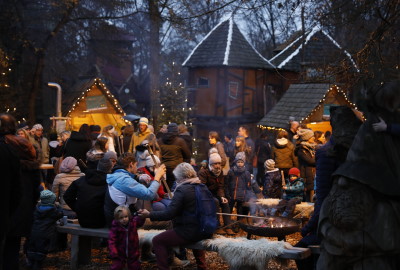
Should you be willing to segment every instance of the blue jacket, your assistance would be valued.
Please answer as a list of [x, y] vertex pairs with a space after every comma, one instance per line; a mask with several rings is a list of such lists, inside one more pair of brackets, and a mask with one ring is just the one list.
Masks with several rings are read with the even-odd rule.
[[128, 196], [133, 197], [144, 200], [152, 200], [155, 198], [158, 189], [160, 185], [158, 181], [152, 181], [148, 188], [145, 186], [139, 183], [133, 178], [136, 176], [123, 169], [118, 169], [111, 174], [108, 174], [106, 180], [108, 185], [112, 186], [120, 191], [124, 193]]
[[292, 199], [293, 198], [297, 198], [301, 201], [303, 200], [304, 190], [304, 181], [301, 177], [298, 178], [292, 182], [288, 181], [287, 182], [286, 186], [287, 188], [284, 192], [283, 199], [288, 200]]

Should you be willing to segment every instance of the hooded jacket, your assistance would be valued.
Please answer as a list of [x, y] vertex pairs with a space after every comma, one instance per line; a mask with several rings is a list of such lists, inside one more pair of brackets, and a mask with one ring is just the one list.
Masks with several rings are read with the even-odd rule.
[[227, 185], [226, 194], [229, 200], [233, 200], [237, 201], [246, 202], [257, 197], [255, 194], [262, 193], [256, 181], [251, 179], [251, 174], [244, 168], [239, 168], [235, 165], [230, 169], [226, 178]]
[[74, 166], [76, 167], [69, 173], [61, 173], [57, 175], [56, 176], [53, 183], [52, 188], [52, 192], [56, 194], [57, 200], [58, 201], [60, 202], [60, 206], [65, 210], [71, 210], [71, 209], [66, 203], [64, 200], [64, 194], [69, 187], [72, 183], [72, 182], [85, 175], [85, 174], [81, 172], [78, 166]]
[[[92, 147], [92, 142], [90, 138], [85, 136], [83, 133], [72, 131], [70, 138], [66, 141], [64, 145], [65, 146], [63, 158], [70, 156], [73, 157], [77, 160], [79, 165], [79, 160], [86, 161], [86, 154]], [[80, 166], [81, 171], [83, 168]]]
[[82, 227], [93, 228], [101, 228], [105, 226], [104, 207], [104, 203], [107, 186], [106, 178], [107, 174], [105, 172], [94, 170], [87, 170], [86, 175], [81, 177], [77, 180], [72, 182], [72, 183], [66, 191], [64, 195], [64, 200], [73, 211], [76, 212], [79, 222]]
[[120, 259], [118, 260], [123, 261], [130, 257], [130, 266], [138, 264], [138, 267], [133, 269], [140, 269], [140, 263], [139, 259], [140, 255], [139, 239], [137, 231], [138, 227], [142, 227], [145, 221], [146, 220], [138, 216], [134, 217], [130, 217], [130, 219], [127, 227], [122, 226], [120, 223], [115, 220], [112, 223], [109, 233], [108, 246], [111, 259]]
[[294, 153], [295, 148], [293, 144], [285, 138], [280, 138], [282, 139], [277, 139], [272, 147], [272, 154], [271, 158], [275, 161], [275, 167], [281, 169], [288, 169], [294, 167], [298, 167], [298, 162], [297, 158]]
[[174, 168], [179, 164], [183, 162], [190, 162], [191, 154], [189, 149], [186, 143], [183, 139], [172, 133], [167, 133], [159, 140], [159, 144], [161, 151], [161, 160], [164, 165], [169, 169]]

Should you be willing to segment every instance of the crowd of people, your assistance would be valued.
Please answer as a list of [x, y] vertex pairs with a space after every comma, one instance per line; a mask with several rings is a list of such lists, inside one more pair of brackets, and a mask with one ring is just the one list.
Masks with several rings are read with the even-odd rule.
[[[254, 142], [247, 126], [239, 126], [237, 136], [225, 133], [223, 137], [216, 131], [209, 131], [208, 158], [198, 167], [192, 156], [192, 138], [186, 126], [173, 123], [163, 126], [156, 135], [147, 118], [140, 118], [137, 131], [131, 126], [124, 127], [119, 136], [112, 125], [102, 127], [83, 124], [78, 131], [65, 131], [58, 134], [49, 134], [50, 142], [43, 134], [42, 124], [34, 124], [30, 130], [27, 126], [16, 127], [15, 121], [11, 115], [1, 114], [0, 119], [0, 163], [3, 167], [5, 192], [1, 204], [6, 220], [1, 223], [0, 236], [1, 265], [3, 269], [18, 269], [20, 244], [24, 243], [23, 249], [29, 266], [33, 269], [39, 269], [48, 252], [67, 248], [66, 237], [55, 233], [55, 223], [63, 216], [78, 220], [82, 227], [95, 228], [110, 227], [109, 247], [112, 269], [122, 269], [126, 263], [129, 269], [139, 269], [144, 257], [156, 260], [159, 269], [168, 269], [171, 264], [182, 266], [187, 264], [184, 251], [174, 255], [169, 248], [209, 238], [213, 235], [199, 233], [199, 223], [188, 214], [195, 210], [194, 184], [204, 183], [212, 194], [221, 216], [216, 234], [235, 235], [239, 229], [230, 215], [235, 211], [239, 215], [256, 215], [256, 199], [267, 198], [282, 199], [277, 207], [268, 210], [268, 215], [292, 216], [295, 205], [303, 201], [316, 203], [316, 214], [303, 229], [302, 234], [305, 238], [299, 245], [318, 243], [315, 220], [321, 204], [329, 189], [329, 176], [343, 159], [343, 154], [349, 147], [348, 142], [355, 134], [347, 135], [347, 144], [343, 146], [343, 134], [334, 130], [339, 128], [332, 123], [333, 133], [314, 131], [294, 121], [289, 122], [287, 130], [280, 130], [273, 139], [265, 130]], [[153, 239], [153, 253], [139, 255], [137, 228], [143, 225], [145, 218], [155, 221], [172, 220], [172, 229], [165, 231]], [[206, 269], [204, 251], [193, 250], [198, 269]], [[40, 164], [54, 164], [54, 170], [40, 170]]]

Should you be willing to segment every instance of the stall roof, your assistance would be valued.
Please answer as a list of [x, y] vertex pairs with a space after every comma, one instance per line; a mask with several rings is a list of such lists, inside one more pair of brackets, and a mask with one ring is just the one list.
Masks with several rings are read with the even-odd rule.
[[300, 122], [308, 116], [321, 102], [329, 91], [332, 85], [327, 83], [315, 83], [311, 84], [292, 84], [277, 104], [273, 107], [271, 111], [264, 116], [257, 125], [279, 128], [287, 128], [288, 126], [289, 117], [294, 117], [295, 120]]

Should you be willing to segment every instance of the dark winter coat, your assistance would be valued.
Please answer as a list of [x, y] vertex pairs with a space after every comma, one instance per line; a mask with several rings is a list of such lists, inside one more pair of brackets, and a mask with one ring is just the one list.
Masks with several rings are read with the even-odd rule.
[[79, 132], [73, 131], [72, 132], [70, 137], [65, 143], [64, 153], [63, 156], [64, 158], [70, 156], [75, 158], [78, 162], [80, 168], [82, 172], [86, 169], [80, 164], [79, 159], [80, 159], [85, 162], [86, 160], [86, 154], [92, 147], [92, 143], [91, 139], [84, 134]]
[[230, 169], [226, 178], [226, 193], [228, 200], [243, 202], [247, 202], [251, 199], [256, 199], [256, 194], [262, 193], [256, 181], [251, 179], [251, 174], [244, 168], [239, 168], [235, 165]]
[[263, 166], [264, 166], [264, 162], [268, 159], [272, 158], [271, 157], [272, 152], [270, 143], [265, 139], [260, 139], [256, 141], [256, 146], [255, 153], [257, 156], [257, 164]]
[[198, 219], [195, 216], [196, 206], [195, 185], [200, 183], [199, 178], [187, 179], [184, 183], [177, 185], [171, 202], [165, 211], [154, 211], [150, 213], [150, 219], [153, 221], [163, 221], [172, 220], [173, 224], [173, 230], [181, 237], [188, 241], [196, 242], [205, 239], [210, 238], [213, 234], [205, 234], [200, 232]]
[[[12, 137], [8, 137], [8, 141], [14, 154], [19, 158], [20, 178], [20, 185], [19, 191], [21, 195], [21, 199], [20, 203], [16, 205], [14, 214], [11, 219], [12, 227], [11, 227], [8, 235], [16, 237], [25, 237], [29, 236], [31, 229], [35, 207], [39, 197], [40, 175], [39, 167], [40, 163], [36, 156], [33, 145], [26, 139], [21, 137], [14, 136]], [[3, 172], [10, 170], [10, 168], [6, 168]], [[13, 159], [9, 155], [8, 158]], [[4, 192], [3, 195], [7, 195]]]
[[166, 133], [159, 141], [159, 145], [161, 150], [161, 162], [168, 168], [175, 168], [179, 164], [183, 162], [190, 162], [191, 153], [185, 141], [181, 138], [176, 135], [170, 133]]
[[275, 140], [275, 142], [273, 146], [272, 147], [272, 157], [271, 157], [275, 162], [275, 167], [281, 169], [289, 169], [293, 167], [298, 167], [298, 162], [297, 158], [294, 153], [295, 148], [293, 144], [289, 141], [285, 141], [287, 142], [282, 144]]
[[315, 165], [315, 150], [306, 143], [302, 142], [296, 146], [295, 153], [297, 155], [299, 162], [300, 176], [304, 179], [305, 183], [305, 186], [307, 190], [313, 190], [314, 188]]
[[193, 143], [193, 139], [192, 136], [188, 133], [190, 132], [185, 132], [180, 134], [179, 133], [178, 137], [182, 138], [186, 143], [190, 152], [191, 154], [193, 149], [192, 145]]
[[73, 211], [76, 212], [79, 222], [82, 227], [93, 228], [100, 228], [105, 227], [106, 224], [104, 214], [104, 203], [107, 186], [106, 178], [107, 174], [101, 171], [93, 170], [87, 170], [86, 175], [81, 177], [72, 183], [66, 191], [64, 195], [64, 200]]
[[56, 236], [57, 232], [56, 227], [56, 221], [64, 216], [63, 215], [62, 211], [54, 206], [45, 206], [39, 205], [36, 209], [34, 215], [34, 220], [30, 237], [27, 248], [28, 257], [31, 258], [36, 255], [40, 256], [40, 254], [46, 254], [52, 250], [50, 250], [52, 241]]
[[329, 193], [331, 189], [332, 185], [332, 175], [337, 168], [339, 167], [340, 163], [333, 157], [328, 155], [328, 151], [333, 147], [333, 139], [331, 138], [327, 143], [316, 151], [316, 157], [315, 155], [316, 163], [316, 192], [317, 200], [314, 206], [314, 212], [309, 221], [302, 229], [302, 234], [305, 235], [311, 232], [316, 234], [318, 225], [319, 215], [321, 208], [322, 204]]
[[215, 197], [220, 201], [221, 201], [221, 197], [225, 197], [225, 193], [224, 188], [225, 190], [225, 185], [224, 180], [225, 182], [225, 177], [221, 171], [220, 175], [218, 177], [213, 174], [208, 167], [206, 168], [201, 168], [199, 172], [198, 171], [198, 176], [202, 183], [206, 185], [213, 195]]
[[140, 250], [139, 245], [139, 239], [137, 231], [139, 227], [143, 226], [145, 219], [138, 216], [134, 217], [131, 217], [127, 227], [122, 226], [120, 223], [115, 220], [112, 223], [109, 233], [108, 246], [111, 259], [119, 259], [123, 261], [128, 258], [136, 258], [139, 263]]
[[2, 217], [0, 224], [0, 241], [4, 240], [9, 227], [11, 224], [11, 218], [19, 204], [22, 197], [20, 177], [20, 164], [19, 160], [17, 156], [9, 144], [6, 143], [4, 137], [0, 135], [0, 168], [2, 176], [1, 186], [2, 194], [0, 197], [0, 209]]
[[226, 152], [227, 157], [229, 157], [230, 163], [234, 160], [235, 156], [234, 157], [235, 151], [235, 144], [234, 140], [231, 140], [231, 142], [223, 142], [224, 148], [225, 154]]
[[299, 177], [293, 181], [287, 180], [286, 183], [286, 190], [284, 190], [283, 199], [285, 200], [289, 200], [295, 198], [300, 200], [301, 201], [303, 200], [304, 194], [304, 181], [303, 179]]
[[263, 195], [267, 198], [279, 198], [279, 200], [282, 196], [282, 178], [281, 173], [279, 169], [275, 169], [275, 170], [265, 172], [264, 181]]

